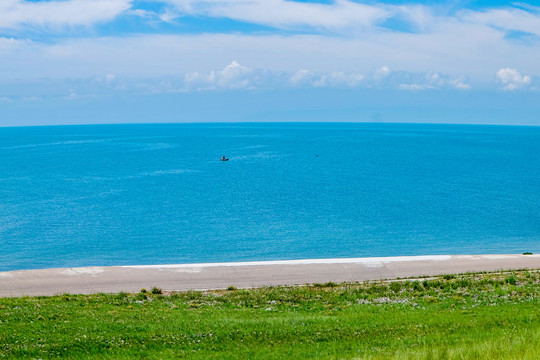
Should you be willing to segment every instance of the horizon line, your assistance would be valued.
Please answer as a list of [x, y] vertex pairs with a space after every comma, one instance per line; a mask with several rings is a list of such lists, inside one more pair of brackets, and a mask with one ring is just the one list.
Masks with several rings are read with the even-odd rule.
[[46, 124], [24, 125], [12, 124], [14, 125], [0, 125], [0, 128], [20, 128], [43, 127], [55, 127], [98, 126], [138, 125], [223, 125], [232, 124], [237, 125], [244, 124], [337, 124], [341, 125], [346, 124], [361, 124], [372, 125], [376, 124], [385, 125], [422, 125], [477, 126], [510, 127], [540, 127], [540, 124], [511, 124], [489, 123], [461, 123], [439, 122], [396, 122], [374, 121], [269, 121], [226, 121], [222, 122], [216, 121], [194, 121], [164, 122], [121, 122], [99, 123], [58, 124]]

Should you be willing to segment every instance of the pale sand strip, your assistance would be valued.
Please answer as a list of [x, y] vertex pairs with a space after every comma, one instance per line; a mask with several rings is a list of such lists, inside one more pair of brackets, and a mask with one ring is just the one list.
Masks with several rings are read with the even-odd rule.
[[290, 285], [311, 283], [338, 282], [350, 282], [462, 273], [472, 271], [493, 271], [519, 269], [540, 269], [540, 255], [441, 255], [439, 256], [419, 256], [337, 259], [325, 259], [251, 262], [136, 266], [91, 267], [60, 269], [31, 270], [0, 272], [0, 297], [51, 295], [67, 293], [80, 294], [127, 292], [136, 292], [143, 288], [149, 289], [155, 286], [167, 291], [222, 289], [232, 285], [239, 288], [259, 287], [273, 285]]

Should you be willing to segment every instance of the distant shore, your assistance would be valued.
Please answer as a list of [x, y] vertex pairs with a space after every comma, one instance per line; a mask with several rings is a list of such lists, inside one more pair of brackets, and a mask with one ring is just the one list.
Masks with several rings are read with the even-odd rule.
[[349, 282], [430, 276], [471, 272], [528, 269], [540, 269], [540, 254], [530, 255], [506, 254], [504, 255], [446, 255], [332, 259], [316, 259], [248, 262], [188, 264], [116, 266], [12, 271], [0, 273], [0, 297], [56, 295], [65, 293], [76, 294], [135, 292], [143, 288], [158, 287], [166, 291], [175, 291], [221, 289], [231, 286], [239, 288], [259, 287], [277, 285], [294, 285], [310, 283], [339, 282]]

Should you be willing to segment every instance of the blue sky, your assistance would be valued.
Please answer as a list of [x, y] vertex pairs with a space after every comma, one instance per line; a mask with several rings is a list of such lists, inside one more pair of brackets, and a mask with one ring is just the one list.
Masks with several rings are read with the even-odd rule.
[[461, 123], [540, 125], [540, 3], [503, 1], [381, 1], [189, 0], [1, 0], [0, 5], [0, 126], [60, 124], [151, 122], [291, 121], [362, 121]]

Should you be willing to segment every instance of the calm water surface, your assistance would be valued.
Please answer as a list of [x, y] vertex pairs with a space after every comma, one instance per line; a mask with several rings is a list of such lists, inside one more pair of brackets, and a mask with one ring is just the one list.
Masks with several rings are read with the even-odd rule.
[[[540, 128], [489, 126], [377, 124], [179, 124], [175, 125], [119, 125], [0, 128], [0, 270], [103, 265], [185, 263], [287, 259], [442, 254], [460, 254], [540, 252]], [[223, 154], [231, 159], [227, 162], [217, 161]]]

